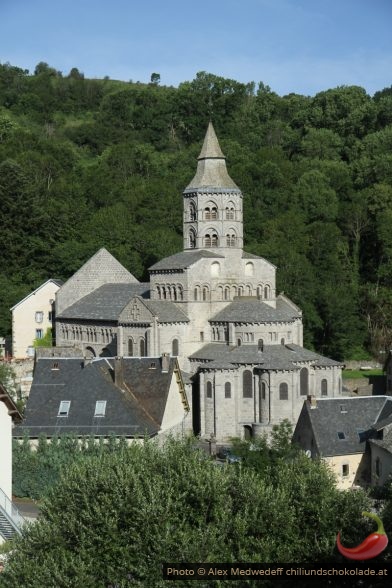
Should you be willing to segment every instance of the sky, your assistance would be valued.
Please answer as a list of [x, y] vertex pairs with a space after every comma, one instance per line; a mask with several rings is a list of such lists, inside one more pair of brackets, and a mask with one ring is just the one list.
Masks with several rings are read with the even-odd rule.
[[0, 0], [0, 63], [10, 63], [33, 72], [37, 63], [43, 61], [66, 75], [75, 66], [87, 77], [149, 82], [152, 73], [160, 73], [161, 85], [174, 85], [194, 79], [197, 72], [204, 71], [242, 82], [262, 82], [281, 96], [292, 92], [309, 95], [342, 85], [360, 85], [370, 94], [392, 85], [392, 0], [95, 0]]

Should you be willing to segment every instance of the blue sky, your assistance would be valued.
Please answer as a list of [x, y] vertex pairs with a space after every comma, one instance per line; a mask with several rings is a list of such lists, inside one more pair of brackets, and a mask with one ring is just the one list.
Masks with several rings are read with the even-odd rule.
[[0, 63], [8, 62], [33, 71], [37, 62], [44, 61], [66, 74], [75, 66], [88, 77], [108, 77], [115, 79], [148, 82], [153, 71], [161, 74], [161, 84], [174, 85], [194, 78], [197, 71], [205, 71], [244, 82], [261, 81], [280, 95], [292, 92], [311, 95], [328, 88], [353, 84], [363, 86], [370, 94], [392, 85], [392, 0], [202, 0], [196, 1], [178, 0], [0, 0]]

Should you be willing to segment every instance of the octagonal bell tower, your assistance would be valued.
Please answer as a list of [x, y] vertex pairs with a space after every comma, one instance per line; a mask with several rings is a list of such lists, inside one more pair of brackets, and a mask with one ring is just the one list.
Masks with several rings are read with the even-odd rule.
[[217, 252], [222, 249], [229, 250], [243, 250], [243, 199], [241, 191], [228, 174], [226, 166], [226, 159], [222, 152], [212, 124], [210, 121], [205, 137], [201, 152], [199, 156], [196, 174], [183, 193], [184, 201], [184, 220], [183, 224], [184, 250], [205, 249]]

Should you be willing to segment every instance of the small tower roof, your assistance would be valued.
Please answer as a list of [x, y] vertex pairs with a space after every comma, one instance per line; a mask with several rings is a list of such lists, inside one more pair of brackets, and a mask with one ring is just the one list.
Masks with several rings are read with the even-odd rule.
[[238, 187], [230, 177], [227, 171], [225, 157], [222, 152], [214, 129], [211, 121], [208, 126], [203, 145], [198, 160], [197, 170], [193, 179], [186, 188], [185, 191], [201, 188], [206, 189], [224, 189], [239, 190]]
[[214, 128], [210, 120], [204, 140], [202, 148], [198, 160], [202, 159], [211, 158], [225, 158], [221, 150]]

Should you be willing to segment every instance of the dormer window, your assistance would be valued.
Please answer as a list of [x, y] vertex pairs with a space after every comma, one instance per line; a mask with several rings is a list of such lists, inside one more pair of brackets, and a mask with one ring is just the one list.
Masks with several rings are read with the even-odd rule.
[[345, 433], [343, 432], [338, 432], [337, 435], [339, 440], [345, 440], [346, 438]]
[[343, 414], [347, 413], [347, 410], [346, 405], [340, 405], [340, 412]]
[[58, 413], [58, 417], [68, 417], [69, 412], [70, 408], [71, 401], [61, 401], [60, 404]]
[[52, 366], [52, 370], [59, 370], [59, 364], [58, 362], [54, 362]]
[[94, 417], [104, 417], [106, 412], [106, 400], [99, 400], [101, 401], [96, 401]]

